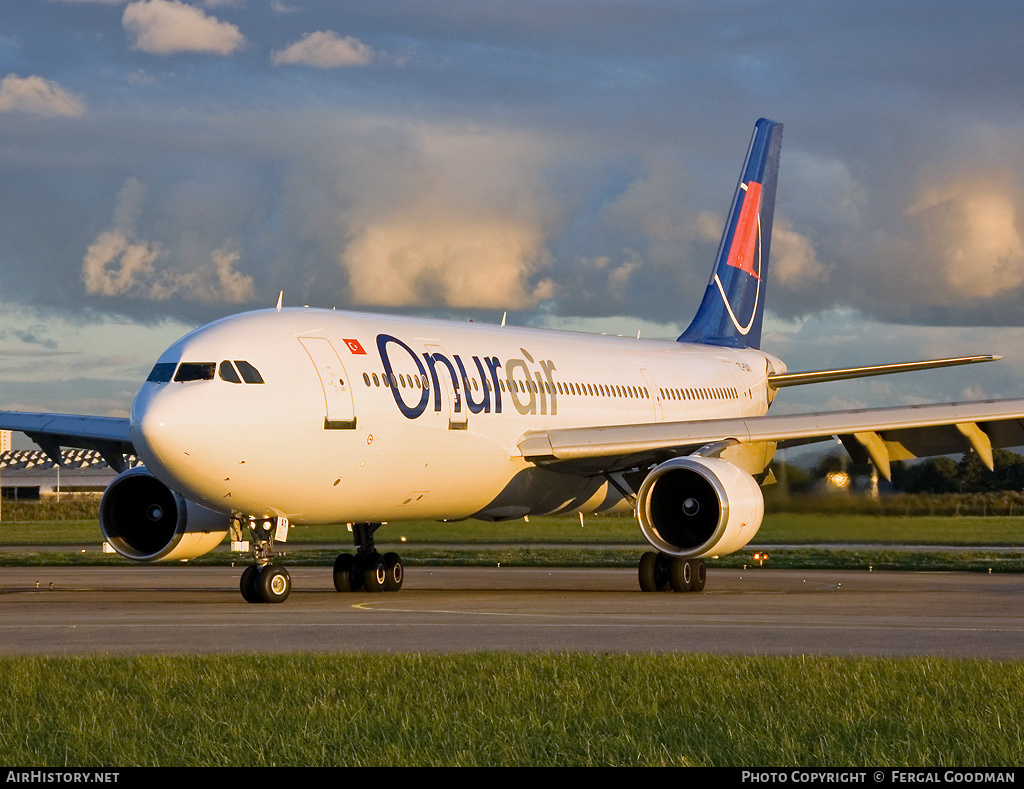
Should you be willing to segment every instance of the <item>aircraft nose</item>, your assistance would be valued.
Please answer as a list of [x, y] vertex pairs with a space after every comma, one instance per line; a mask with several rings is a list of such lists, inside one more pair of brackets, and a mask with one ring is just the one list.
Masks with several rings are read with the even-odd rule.
[[131, 434], [137, 453], [151, 471], [161, 467], [173, 473], [178, 469], [189, 464], [191, 459], [201, 448], [204, 432], [202, 406], [198, 398], [184, 388], [190, 385], [166, 384], [153, 391], [141, 392], [132, 407]]

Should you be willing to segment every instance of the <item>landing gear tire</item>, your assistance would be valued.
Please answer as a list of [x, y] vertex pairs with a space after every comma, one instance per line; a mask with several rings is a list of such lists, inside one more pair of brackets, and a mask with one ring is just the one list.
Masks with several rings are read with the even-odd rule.
[[258, 565], [253, 564], [246, 567], [240, 578], [240, 589], [243, 599], [249, 603], [258, 603], [262, 602], [258, 591], [256, 587], [256, 581], [259, 571]]
[[356, 563], [355, 558], [352, 554], [342, 553], [335, 559], [333, 576], [335, 589], [339, 592], [350, 592], [357, 591], [362, 585], [362, 576], [356, 569]]
[[284, 567], [268, 564], [258, 571], [255, 586], [263, 603], [280, 603], [285, 601], [290, 593], [291, 586], [290, 575]]
[[383, 560], [386, 576], [384, 584], [384, 591], [391, 592], [397, 591], [401, 589], [404, 578], [404, 569], [399, 554], [390, 551], [383, 556]]
[[693, 569], [692, 574], [693, 581], [690, 589], [694, 592], [699, 592], [704, 589], [706, 582], [706, 566], [703, 559], [692, 560]]
[[693, 563], [687, 560], [673, 557], [670, 562], [670, 584], [673, 591], [678, 592], [688, 592], [692, 591], [694, 587], [693, 568]]
[[363, 584], [367, 592], [378, 592], [385, 591], [388, 578], [387, 568], [383, 558], [378, 554], [373, 554], [367, 558], [365, 567], [363, 571]]
[[686, 560], [658, 552], [645, 552], [641, 557], [638, 570], [638, 578], [641, 591], [645, 592], [666, 591], [670, 590], [678, 592], [699, 592], [704, 589], [706, 582], [706, 568], [704, 559]]
[[645, 592], [665, 591], [670, 588], [670, 558], [664, 554], [653, 552], [645, 552], [640, 559], [639, 570], [639, 581], [641, 590]]
[[656, 555], [652, 552], [645, 552], [640, 559], [638, 571], [639, 581], [639, 585], [642, 592], [653, 592], [657, 590], [654, 571], [654, 566]]

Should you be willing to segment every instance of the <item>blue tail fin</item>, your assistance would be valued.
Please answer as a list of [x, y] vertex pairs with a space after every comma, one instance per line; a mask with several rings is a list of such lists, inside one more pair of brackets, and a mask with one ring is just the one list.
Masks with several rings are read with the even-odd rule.
[[755, 125], [755, 129], [728, 217], [712, 275], [697, 313], [678, 341], [737, 347], [760, 347], [760, 342], [782, 133], [782, 124], [761, 118]]

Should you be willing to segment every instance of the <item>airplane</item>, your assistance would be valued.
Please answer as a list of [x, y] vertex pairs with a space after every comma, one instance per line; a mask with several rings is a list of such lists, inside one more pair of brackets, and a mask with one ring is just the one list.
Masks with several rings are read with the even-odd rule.
[[[997, 360], [991, 355], [790, 373], [781, 359], [760, 349], [782, 131], [780, 123], [762, 118], [756, 123], [710, 278], [695, 318], [675, 342], [317, 309], [276, 307], [226, 317], [192, 331], [162, 353], [134, 400], [129, 418], [0, 411], [0, 428], [22, 431], [58, 463], [62, 446], [99, 450], [118, 473], [100, 500], [99, 519], [104, 538], [119, 554], [139, 563], [191, 559], [248, 530], [252, 560], [238, 582], [246, 602], [282, 603], [291, 591], [290, 575], [273, 554], [292, 524], [350, 523], [355, 551], [339, 554], [332, 572], [337, 591], [395, 592], [403, 586], [404, 568], [399, 554], [378, 552], [373, 535], [382, 524], [412, 519], [503, 521], [532, 515], [633, 510], [650, 549], [638, 561], [638, 581], [641, 591], [700, 592], [706, 585], [706, 558], [736, 552], [754, 538], [765, 512], [760, 486], [768, 480], [775, 449], [838, 439], [857, 462], [870, 462], [888, 479], [892, 461], [975, 450], [991, 469], [993, 448], [1024, 445], [1024, 398], [782, 415], [767, 413], [778, 391], [789, 386]], [[131, 453], [143, 464], [128, 468]]]

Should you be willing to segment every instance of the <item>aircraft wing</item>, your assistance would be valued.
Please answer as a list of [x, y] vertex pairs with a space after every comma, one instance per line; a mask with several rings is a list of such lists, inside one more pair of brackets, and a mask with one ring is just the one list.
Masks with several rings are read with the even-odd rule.
[[890, 474], [890, 461], [964, 452], [973, 448], [991, 469], [993, 448], [1024, 446], [1024, 399], [1014, 399], [784, 415], [772, 415], [700, 421], [527, 431], [517, 445], [522, 456], [533, 463], [572, 473], [606, 473], [640, 467], [690, 453], [706, 445], [720, 442], [741, 443], [774, 442], [782, 448], [839, 438], [857, 463], [870, 459], [887, 479]]
[[121, 471], [128, 467], [123, 456], [135, 453], [129, 431], [129, 419], [125, 418], [26, 412], [0, 411], [0, 429], [23, 432], [41, 448], [56, 463], [61, 464], [60, 446], [98, 450], [109, 465], [117, 471]]

